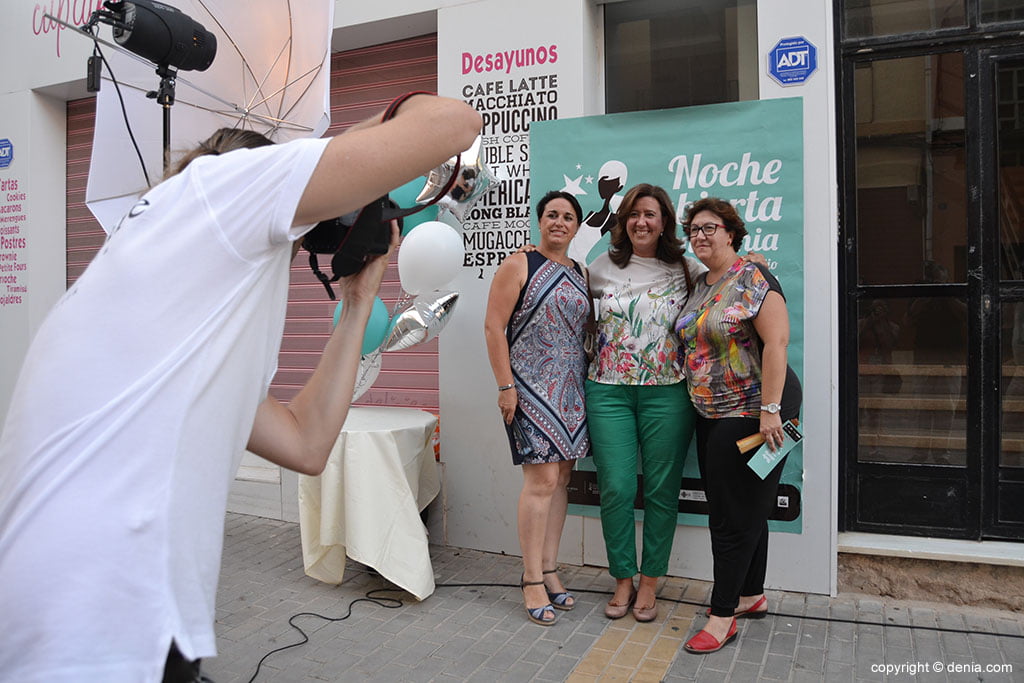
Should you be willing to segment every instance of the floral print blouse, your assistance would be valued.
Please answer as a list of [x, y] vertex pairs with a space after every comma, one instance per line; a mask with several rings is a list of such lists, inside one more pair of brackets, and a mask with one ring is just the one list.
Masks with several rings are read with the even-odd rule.
[[[657, 259], [633, 256], [625, 268], [619, 268], [606, 253], [597, 257], [589, 267], [590, 292], [597, 301], [597, 334], [596, 355], [589, 368], [588, 379], [603, 384], [634, 385], [665, 385], [678, 383], [684, 379], [679, 339], [673, 330], [674, 323], [687, 300], [684, 264], [667, 264]], [[704, 268], [690, 259], [684, 259], [692, 275]]]

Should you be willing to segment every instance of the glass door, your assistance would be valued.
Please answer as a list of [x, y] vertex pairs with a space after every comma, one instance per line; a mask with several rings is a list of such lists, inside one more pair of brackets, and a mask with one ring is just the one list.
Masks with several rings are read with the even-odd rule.
[[969, 135], [964, 52], [951, 51], [932, 54], [914, 54], [860, 62], [853, 68], [856, 237], [848, 242], [848, 263], [856, 278], [850, 285], [849, 325], [856, 327], [856, 437], [856, 449], [846, 451], [852, 460], [853, 512], [857, 525], [866, 530], [964, 537], [976, 536], [980, 515], [975, 505], [979, 480], [971, 433], [970, 376], [977, 371], [977, 358], [970, 353], [970, 291], [968, 275], [971, 238], [968, 147], [976, 141]]

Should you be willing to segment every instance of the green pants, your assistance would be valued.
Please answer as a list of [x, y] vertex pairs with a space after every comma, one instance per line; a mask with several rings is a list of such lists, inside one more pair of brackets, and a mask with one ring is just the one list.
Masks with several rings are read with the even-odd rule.
[[618, 579], [633, 577], [637, 572], [634, 504], [638, 490], [637, 463], [639, 457], [643, 483], [644, 518], [641, 573], [647, 576], [658, 577], [666, 574], [676, 526], [683, 461], [694, 431], [695, 413], [689, 398], [685, 382], [658, 386], [639, 386], [602, 384], [587, 380], [586, 385], [586, 404], [588, 424], [600, 495], [602, 529], [607, 551], [610, 575]]

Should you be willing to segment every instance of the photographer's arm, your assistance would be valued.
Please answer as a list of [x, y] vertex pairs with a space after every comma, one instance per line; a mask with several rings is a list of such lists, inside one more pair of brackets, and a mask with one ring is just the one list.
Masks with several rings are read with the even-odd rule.
[[392, 222], [392, 242], [388, 253], [371, 258], [359, 273], [340, 280], [340, 297], [344, 304], [340, 318], [311, 377], [295, 398], [287, 406], [269, 396], [259, 406], [247, 449], [280, 466], [306, 474], [316, 475], [321, 473], [344, 423], [350, 406], [358, 370], [365, 328], [386, 267], [398, 240], [398, 225]]
[[428, 172], [469, 147], [480, 132], [482, 123], [480, 116], [473, 108], [458, 100], [428, 95], [415, 95], [404, 101], [393, 118], [381, 124], [380, 116], [364, 121], [331, 140], [316, 167], [296, 210], [294, 225], [307, 225], [354, 211], [390, 191]]

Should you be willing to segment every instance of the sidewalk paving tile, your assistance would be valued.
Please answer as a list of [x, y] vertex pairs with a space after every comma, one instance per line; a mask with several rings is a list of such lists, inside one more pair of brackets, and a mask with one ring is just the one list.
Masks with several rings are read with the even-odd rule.
[[[679, 683], [764, 680], [790, 683], [896, 681], [898, 676], [885, 677], [877, 666], [936, 661], [971, 666], [1010, 665], [1013, 671], [919, 675], [921, 682], [973, 680], [990, 682], [1024, 680], [1024, 613], [846, 594], [831, 596], [768, 590], [770, 616], [761, 620], [740, 620], [738, 638], [710, 656], [685, 653], [681, 645], [702, 627], [711, 587], [708, 582], [671, 577], [659, 581], [659, 616], [654, 622], [639, 624], [629, 616], [612, 622], [602, 615], [614, 584], [602, 567], [561, 565], [560, 577], [577, 598], [576, 609], [558, 612], [558, 623], [547, 628], [527, 621], [518, 584], [521, 567], [519, 557], [432, 545], [431, 555], [437, 586], [434, 594], [422, 602], [395, 588], [370, 569], [350, 561], [342, 584], [326, 585], [304, 576], [297, 524], [228, 513], [215, 625], [220, 655], [202, 662], [204, 673], [219, 683], [250, 680], [260, 659], [275, 649], [303, 640], [288, 619], [299, 612], [317, 613], [333, 621], [307, 616], [295, 620], [310, 639], [306, 644], [269, 655], [262, 665], [255, 683], [321, 683], [328, 681], [480, 682], [567, 681], [574, 683]], [[367, 592], [381, 589], [375, 596], [399, 599], [401, 606], [366, 601]]]

